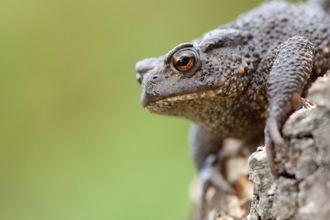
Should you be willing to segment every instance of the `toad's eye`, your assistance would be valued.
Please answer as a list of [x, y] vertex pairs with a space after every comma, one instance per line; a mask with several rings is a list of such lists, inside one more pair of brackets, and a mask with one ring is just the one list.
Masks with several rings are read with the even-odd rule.
[[196, 62], [196, 54], [192, 51], [188, 50], [184, 50], [177, 53], [173, 56], [173, 65], [178, 71], [185, 72], [189, 71], [195, 64]]
[[136, 78], [139, 84], [142, 84], [142, 79], [143, 81], [142, 75], [139, 73], [137, 73], [136, 76]]

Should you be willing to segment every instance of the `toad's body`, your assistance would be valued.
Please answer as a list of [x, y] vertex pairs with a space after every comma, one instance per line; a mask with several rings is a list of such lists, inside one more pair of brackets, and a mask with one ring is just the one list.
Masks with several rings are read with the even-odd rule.
[[153, 113], [182, 116], [193, 120], [196, 124], [194, 129], [193, 154], [196, 165], [200, 171], [215, 162], [207, 163], [207, 158], [221, 149], [223, 138], [232, 137], [249, 142], [257, 142], [263, 139], [265, 125], [267, 145], [280, 144], [284, 142], [279, 131], [289, 114], [302, 106], [302, 100], [311, 84], [317, 77], [323, 75], [330, 67], [330, 5], [328, 0], [311, 0], [305, 4], [297, 5], [282, 1], [275, 1], [267, 2], [255, 9], [240, 16], [237, 20], [205, 34], [200, 38], [188, 43], [178, 45], [164, 57], [144, 59], [136, 65], [139, 79], [142, 83], [142, 104], [145, 109]]

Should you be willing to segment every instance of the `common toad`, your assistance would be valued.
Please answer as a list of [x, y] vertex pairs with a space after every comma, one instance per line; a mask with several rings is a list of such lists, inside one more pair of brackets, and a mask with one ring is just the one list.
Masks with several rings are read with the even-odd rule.
[[151, 58], [140, 61], [136, 65], [137, 77], [143, 88], [141, 100], [143, 107], [148, 111], [152, 113], [181, 116], [195, 121], [192, 131], [193, 140], [191, 145], [193, 158], [200, 175], [203, 185], [203, 193], [201, 203], [201, 216], [204, 216], [205, 202], [205, 193], [211, 184], [227, 192], [232, 193], [233, 189], [220, 178], [214, 178], [214, 165], [219, 162], [223, 141], [227, 136], [256, 144], [265, 140], [270, 166], [275, 177], [277, 173], [274, 164], [274, 156], [273, 145], [284, 145], [285, 141], [281, 135], [281, 127], [291, 113], [301, 107], [308, 89], [318, 76], [322, 76], [330, 67], [330, 1], [324, 0], [311, 0], [304, 4], [294, 4], [283, 1], [274, 1], [266, 2], [251, 11], [239, 16], [237, 20], [209, 32], [189, 43], [184, 43], [177, 46], [166, 55], [158, 58]]

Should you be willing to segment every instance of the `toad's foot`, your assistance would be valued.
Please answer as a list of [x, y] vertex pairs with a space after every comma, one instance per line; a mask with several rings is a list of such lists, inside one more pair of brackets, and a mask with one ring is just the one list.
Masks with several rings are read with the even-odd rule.
[[228, 183], [220, 172], [223, 165], [223, 163], [221, 163], [217, 162], [217, 155], [213, 154], [210, 154], [206, 159], [204, 163], [204, 167], [200, 170], [199, 174], [202, 185], [202, 190], [199, 207], [199, 213], [200, 219], [204, 219], [206, 217], [207, 209], [207, 201], [206, 197], [208, 191], [210, 187], [214, 187], [222, 192], [230, 194], [235, 194], [235, 191], [232, 186]]

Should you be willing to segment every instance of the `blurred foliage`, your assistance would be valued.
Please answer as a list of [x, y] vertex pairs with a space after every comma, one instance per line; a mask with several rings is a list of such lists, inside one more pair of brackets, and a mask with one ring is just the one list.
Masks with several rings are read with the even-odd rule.
[[262, 1], [224, 0], [201, 1], [197, 0], [168, 1], [98, 0], [17, 0], [0, 2], [0, 64], [1, 68], [0, 137], [0, 219], [13, 220], [45, 219], [49, 220], [126, 219], [163, 219], [182, 216], [190, 210], [187, 187], [195, 172], [189, 153], [187, 142], [189, 122], [183, 119], [152, 115], [145, 112], [140, 104], [141, 89], [135, 79], [135, 63], [143, 58], [165, 54], [177, 44], [189, 41], [218, 26], [233, 20], [241, 13], [258, 5]]

